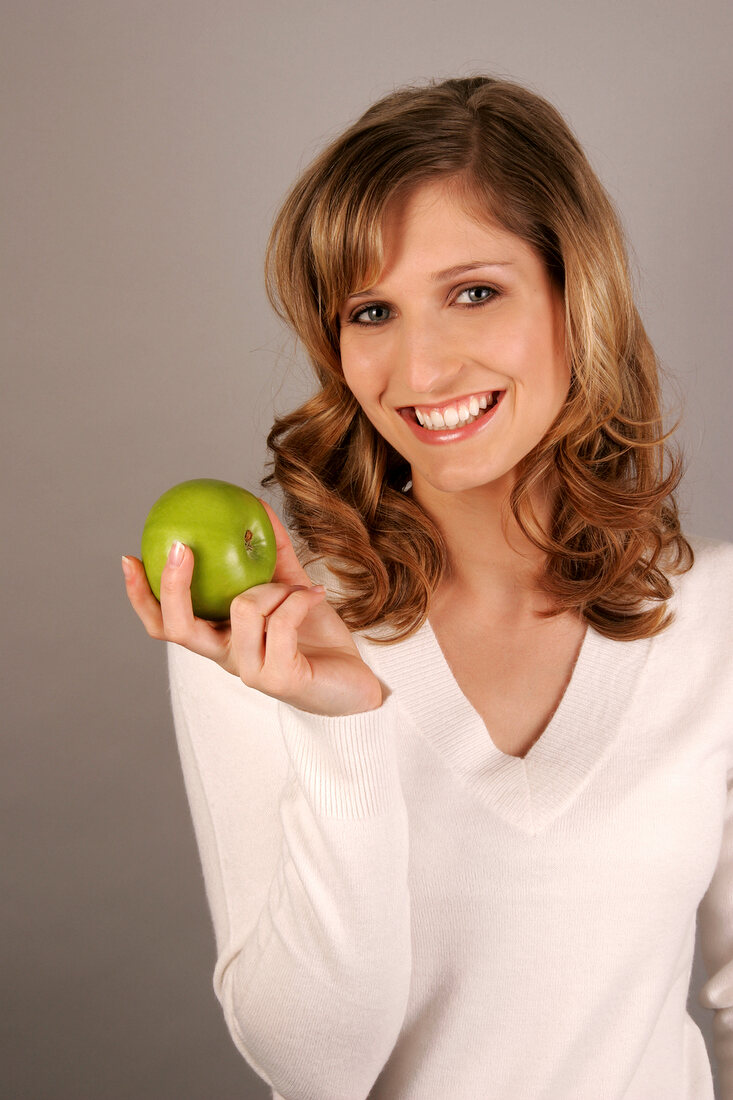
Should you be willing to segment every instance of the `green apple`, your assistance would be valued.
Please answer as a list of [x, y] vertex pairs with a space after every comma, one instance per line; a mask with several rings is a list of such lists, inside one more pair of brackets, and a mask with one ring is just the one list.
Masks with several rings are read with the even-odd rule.
[[255, 495], [233, 484], [215, 479], [202, 478], [186, 481], [172, 487], [157, 500], [147, 516], [142, 535], [141, 555], [149, 585], [159, 600], [161, 576], [172, 543], [178, 539], [193, 550], [194, 566], [191, 587], [192, 609], [197, 617], [215, 621], [227, 621], [231, 603], [235, 596], [253, 586], [269, 582], [274, 574], [276, 559], [276, 541], [272, 525], [264, 507]]

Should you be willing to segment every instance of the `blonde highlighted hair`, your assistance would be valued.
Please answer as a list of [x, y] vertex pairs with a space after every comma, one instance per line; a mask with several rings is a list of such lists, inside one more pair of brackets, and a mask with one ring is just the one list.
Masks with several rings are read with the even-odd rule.
[[[405, 87], [381, 99], [315, 159], [292, 188], [274, 222], [266, 257], [266, 286], [273, 308], [294, 330], [307, 352], [320, 387], [300, 408], [275, 420], [267, 441], [273, 456], [263, 487], [277, 481], [283, 492], [287, 519], [314, 559], [324, 558], [343, 586], [338, 612], [353, 631], [388, 625], [390, 643], [413, 634], [428, 617], [431, 595], [451, 567], [446, 545], [435, 523], [404, 490], [410, 479], [409, 465], [374, 429], [345, 383], [339, 356], [339, 311], [345, 299], [357, 289], [376, 282], [383, 265], [382, 223], [387, 202], [425, 182], [444, 179], [470, 211], [497, 222], [535, 248], [564, 297], [567, 350], [572, 380], [565, 405], [543, 439], [520, 464], [508, 505], [521, 530], [547, 557], [540, 584], [556, 614], [573, 609], [607, 637], [629, 640], [658, 634], [670, 621], [671, 575], [691, 568], [694, 553], [681, 531], [674, 494], [683, 472], [680, 451], [671, 449], [662, 423], [658, 362], [634, 304], [622, 230], [611, 203], [572, 132], [553, 106], [519, 84], [482, 76]], [[559, 487], [549, 531], [541, 526], [530, 502], [538, 489], [551, 482]]]

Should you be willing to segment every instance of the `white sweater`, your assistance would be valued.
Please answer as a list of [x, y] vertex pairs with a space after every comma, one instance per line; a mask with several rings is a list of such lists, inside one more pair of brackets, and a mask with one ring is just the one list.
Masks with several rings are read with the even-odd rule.
[[733, 1100], [733, 545], [695, 538], [696, 565], [675, 583], [675, 623], [651, 640], [613, 642], [589, 627], [567, 691], [544, 733], [524, 759], [503, 754], [458, 686], [427, 622], [412, 639], [382, 648], [356, 636], [360, 650], [389, 692], [378, 710], [334, 719], [304, 713], [249, 688], [210, 661], [170, 644], [171, 703], [217, 945], [214, 986], [235, 1044], [255, 1071], [286, 1100], [713, 1100], [712, 1072], [702, 1035], [686, 1011], [697, 923], [708, 980], [699, 1001], [713, 1011], [719, 1097]]

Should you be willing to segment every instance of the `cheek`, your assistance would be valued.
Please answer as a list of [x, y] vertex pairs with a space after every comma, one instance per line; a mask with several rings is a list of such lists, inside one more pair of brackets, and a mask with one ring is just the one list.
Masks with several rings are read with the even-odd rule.
[[533, 342], [527, 349], [527, 365], [540, 386], [550, 394], [557, 395], [563, 400], [567, 395], [571, 379], [571, 373], [565, 350], [564, 337], [547, 319], [540, 338]]
[[377, 399], [382, 388], [382, 372], [378, 364], [372, 356], [356, 355], [347, 351], [345, 355], [342, 350], [341, 365], [344, 379], [349, 389], [362, 406], [366, 406], [373, 402]]
[[347, 386], [354, 396], [359, 400], [359, 378], [360, 374], [357, 368], [355, 358], [348, 348], [342, 345], [340, 353], [341, 368], [343, 376]]
[[555, 355], [555, 375], [557, 382], [557, 387], [562, 392], [563, 403], [568, 395], [572, 378], [572, 374], [565, 348], [563, 343], [560, 347], [556, 348]]
[[348, 388], [359, 403], [363, 407], [368, 400], [360, 375], [352, 369], [343, 368], [344, 379]]
[[551, 423], [560, 412], [566, 403], [570, 385], [570, 372], [564, 360], [558, 359], [550, 365], [537, 389], [538, 393], [541, 394], [540, 415], [545, 422]]

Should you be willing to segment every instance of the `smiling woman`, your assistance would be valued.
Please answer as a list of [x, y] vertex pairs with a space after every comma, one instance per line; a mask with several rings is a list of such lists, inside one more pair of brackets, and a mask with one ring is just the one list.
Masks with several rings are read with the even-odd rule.
[[[553, 285], [540, 255], [525, 242], [497, 226], [483, 225], [457, 202], [453, 188], [439, 181], [422, 185], [385, 211], [383, 228], [384, 266], [377, 289], [378, 301], [365, 308], [348, 300], [340, 315], [340, 357], [344, 380], [377, 432], [411, 466], [412, 498], [448, 532], [455, 500], [450, 494], [471, 491], [475, 509], [510, 494], [516, 465], [541, 441], [566, 402], [571, 374], [565, 353], [563, 294]], [[449, 277], [435, 271], [460, 255], [512, 257], [487, 265], [455, 264]], [[466, 285], [466, 265], [472, 277], [494, 278], [493, 285]], [[387, 315], [370, 323], [360, 318], [371, 309]], [[461, 563], [455, 551], [453, 575]], [[476, 302], [466, 297], [482, 293]]]
[[226, 626], [194, 618], [191, 602], [192, 553], [165, 566], [159, 606], [135, 562], [127, 592], [150, 633], [168, 640], [173, 712], [217, 940], [214, 982], [234, 1043], [279, 1098], [303, 1100], [471, 1100], [478, 1096], [566, 1100], [713, 1100], [711, 1065], [686, 1006], [697, 928], [708, 973], [699, 1001], [715, 1011], [715, 1048], [723, 1100], [733, 1100], [733, 738], [733, 546], [682, 534], [674, 495], [682, 468], [663, 425], [656, 358], [633, 302], [618, 219], [575, 138], [552, 106], [516, 84], [479, 76], [399, 90], [373, 106], [303, 172], [276, 219], [267, 254], [268, 293], [310, 353], [318, 387], [305, 405], [276, 420], [268, 438], [274, 466], [262, 483], [280, 485], [293, 538], [267, 504], [278, 546], [274, 579], [235, 597]]
[[[275, 465], [264, 485], [277, 481], [285, 492], [288, 518], [314, 556], [327, 558], [342, 587], [338, 611], [353, 630], [389, 624], [392, 640], [407, 637], [424, 623], [436, 593], [460, 572], [460, 559], [447, 539], [446, 510], [456, 516], [456, 499], [444, 500], [440, 492], [472, 489], [499, 502], [515, 543], [541, 567], [536, 582], [546, 597], [542, 615], [578, 614], [608, 637], [639, 638], [664, 629], [673, 574], [692, 565], [693, 551], [681, 531], [673, 493], [682, 473], [682, 457], [669, 447], [661, 413], [657, 361], [633, 302], [621, 229], [611, 203], [573, 135], [551, 105], [511, 83], [478, 78], [402, 90], [375, 105], [313, 163], [290, 193], [274, 225], [267, 257], [269, 293], [274, 306], [295, 329], [309, 353], [322, 389], [300, 409], [276, 421], [268, 439]], [[458, 427], [472, 396], [498, 394], [496, 413], [478, 418], [474, 432]]]

